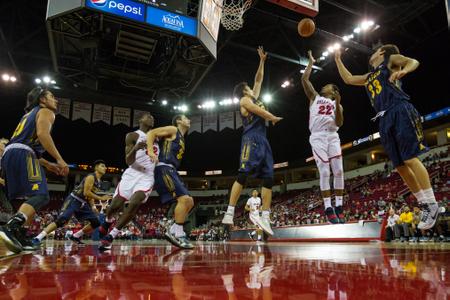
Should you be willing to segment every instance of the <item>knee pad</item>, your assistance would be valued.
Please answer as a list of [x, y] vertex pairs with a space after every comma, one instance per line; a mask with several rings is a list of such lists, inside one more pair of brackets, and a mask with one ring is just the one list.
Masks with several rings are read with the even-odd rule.
[[50, 199], [48, 195], [36, 195], [31, 197], [25, 202], [25, 203], [33, 207], [35, 211], [39, 211], [41, 208], [45, 206], [49, 203]]
[[263, 184], [262, 184], [264, 188], [271, 189], [273, 186], [273, 178], [264, 178], [263, 180]]
[[92, 228], [95, 229], [100, 226], [100, 223], [98, 219], [96, 218], [91, 219], [87, 220], [89, 221]]
[[55, 223], [59, 229], [60, 228], [63, 227], [67, 222], [68, 220], [64, 218], [58, 218], [55, 222]]
[[236, 181], [243, 186], [245, 185], [248, 175], [247, 173], [239, 173], [237, 177]]

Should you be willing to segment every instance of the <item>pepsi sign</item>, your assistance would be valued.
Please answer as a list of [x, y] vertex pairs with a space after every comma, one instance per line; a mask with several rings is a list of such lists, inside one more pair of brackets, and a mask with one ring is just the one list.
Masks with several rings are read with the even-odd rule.
[[145, 20], [145, 4], [138, 3], [128, 0], [86, 0], [86, 6], [101, 11], [130, 19], [137, 21], [144, 22]]
[[197, 36], [197, 21], [196, 19], [184, 16], [174, 13], [148, 6], [147, 11], [146, 23], [159, 27], [185, 34], [193, 36]]

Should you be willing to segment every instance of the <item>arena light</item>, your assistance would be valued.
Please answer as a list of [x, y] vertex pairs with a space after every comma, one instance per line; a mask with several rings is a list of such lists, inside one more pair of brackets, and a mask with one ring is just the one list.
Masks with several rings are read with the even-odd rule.
[[301, 72], [299, 73], [304, 74], [305, 73], [305, 69], [303, 69], [299, 71]]
[[36, 78], [35, 81], [36, 84], [40, 84], [42, 81], [40, 78]]
[[329, 46], [327, 49], [328, 54], [329, 53], [333, 53], [334, 51], [334, 50], [333, 46]]
[[328, 51], [324, 51], [322, 54], [323, 57], [327, 57], [329, 54], [329, 52]]
[[268, 103], [270, 103], [272, 100], [272, 95], [270, 94], [265, 94], [263, 97], [263, 102]]
[[10, 76], [10, 81], [12, 82], [16, 82], [17, 80], [18, 79], [14, 76]]
[[333, 45], [333, 49], [336, 50], [340, 49], [341, 48], [341, 44], [340, 43], [336, 43]]
[[357, 27], [352, 31], [357, 34], [361, 32], [361, 28], [359, 27]]
[[179, 107], [179, 110], [183, 112], [187, 112], [188, 110], [188, 109], [187, 105], [183, 104]]
[[55, 80], [51, 80], [50, 83], [54, 85], [55, 83], [56, 85], [56, 81]]
[[203, 109], [211, 109], [215, 108], [216, 104], [217, 103], [213, 100], [209, 100], [207, 101], [206, 101], [201, 105]]
[[362, 22], [361, 22], [360, 26], [358, 27], [360, 27], [362, 31], [366, 31], [367, 30], [375, 24], [375, 22], [371, 20], [366, 20]]
[[200, 109], [202, 109], [202, 105], [198, 105], [196, 106]]
[[282, 88], [286, 88], [290, 86], [290, 81], [286, 80], [286, 82], [285, 80], [281, 86]]
[[233, 97], [233, 102], [234, 104], [238, 104], [239, 102], [239, 100], [236, 96], [234, 99]]
[[2, 75], [3, 82], [4, 81], [9, 81], [10, 79], [10, 78], [9, 74], [6, 74], [6, 73]]
[[162, 105], [165, 106], [169, 103], [168, 102], [167, 100], [162, 100]]
[[47, 84], [51, 82], [51, 78], [48, 76], [44, 76], [43, 78], [43, 82]]

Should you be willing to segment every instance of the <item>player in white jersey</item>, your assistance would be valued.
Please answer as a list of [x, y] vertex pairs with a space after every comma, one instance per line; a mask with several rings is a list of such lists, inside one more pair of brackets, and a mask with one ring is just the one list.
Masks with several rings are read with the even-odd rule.
[[252, 197], [248, 199], [246, 204], [245, 206], [245, 210], [249, 212], [249, 217], [251, 222], [255, 225], [256, 225], [257, 229], [250, 233], [249, 234], [250, 238], [253, 240], [253, 236], [257, 234], [257, 241], [261, 241], [262, 239], [262, 231], [258, 224], [260, 217], [261, 202], [261, 198], [257, 196], [259, 195], [257, 190], [253, 190], [252, 193]]
[[[318, 94], [309, 80], [312, 68], [315, 60], [309, 50], [309, 63], [302, 77], [302, 83], [305, 93], [309, 100], [310, 112], [309, 128], [311, 132], [310, 141], [314, 158], [320, 174], [320, 189], [324, 202], [325, 210], [325, 214], [330, 222], [334, 224], [341, 223], [345, 223], [343, 212], [343, 204], [344, 182], [343, 166], [340, 142], [338, 130], [343, 124], [343, 109], [341, 105], [341, 98], [338, 87], [333, 84], [326, 84]], [[334, 176], [335, 209], [331, 204], [330, 170], [330, 165]]]
[[[127, 134], [125, 142], [126, 146], [125, 150], [126, 162], [129, 166], [123, 174], [121, 180], [118, 185], [111, 203], [106, 212], [105, 222], [100, 226], [99, 230], [102, 237], [100, 250], [108, 250], [113, 240], [118, 234], [135, 216], [140, 205], [146, 202], [153, 189], [155, 164], [147, 154], [147, 132], [153, 128], [154, 124], [154, 119], [150, 113], [145, 113], [139, 120], [139, 130]], [[114, 221], [113, 215], [123, 209], [123, 213], [118, 220], [116, 226], [108, 233], [109, 228]], [[153, 150], [157, 156], [159, 152], [158, 143], [153, 144]], [[126, 202], [128, 205], [124, 208]]]

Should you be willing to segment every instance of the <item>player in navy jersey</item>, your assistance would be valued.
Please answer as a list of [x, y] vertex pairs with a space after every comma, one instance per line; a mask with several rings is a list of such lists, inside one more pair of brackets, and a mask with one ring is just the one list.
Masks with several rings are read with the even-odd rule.
[[[27, 199], [4, 227], [0, 227], [0, 236], [9, 250], [17, 253], [28, 247], [32, 247], [31, 242], [24, 237], [22, 232], [23, 224], [34, 217], [35, 213], [49, 202], [49, 196], [44, 168], [58, 175], [67, 176], [69, 170], [68, 166], [59, 153], [51, 136], [51, 131], [55, 118], [58, 102], [49, 90], [38, 87], [28, 93], [27, 98], [26, 114], [22, 118], [15, 130], [10, 141], [6, 147], [1, 161], [3, 177], [5, 181], [9, 202], [18, 199]], [[52, 163], [44, 159], [42, 155], [45, 151], [57, 161]]]
[[222, 221], [223, 224], [233, 225], [235, 207], [245, 184], [248, 176], [253, 175], [257, 178], [262, 179], [262, 218], [255, 218], [255, 222], [268, 234], [273, 235], [269, 219], [272, 196], [273, 176], [273, 158], [271, 148], [266, 136], [266, 127], [265, 122], [270, 121], [274, 125], [282, 119], [268, 112], [262, 102], [258, 100], [260, 93], [264, 75], [264, 66], [267, 55], [263, 48], [259, 46], [258, 51], [260, 59], [259, 66], [255, 78], [255, 83], [252, 90], [245, 81], [235, 87], [234, 92], [235, 96], [240, 98], [240, 112], [244, 128], [242, 137], [239, 173], [237, 178], [232, 187], [229, 200], [229, 205]]
[[32, 241], [35, 246], [39, 246], [44, 238], [49, 234], [57, 229], [63, 227], [74, 215], [79, 222], [87, 221], [90, 223], [82, 228], [69, 238], [80, 245], [84, 243], [80, 240], [85, 233], [89, 233], [101, 225], [98, 217], [98, 211], [95, 205], [95, 200], [100, 201], [109, 201], [112, 197], [108, 195], [100, 195], [104, 192], [101, 189], [101, 179], [106, 172], [106, 166], [104, 160], [98, 160], [94, 162], [94, 172], [84, 177], [80, 184], [75, 187], [64, 203], [59, 216], [55, 221], [50, 224], [40, 233], [35, 237]]
[[176, 115], [172, 121], [172, 126], [161, 127], [151, 130], [147, 135], [147, 145], [152, 145], [158, 138], [159, 144], [159, 157], [153, 150], [153, 148], [148, 146], [148, 154], [152, 161], [158, 162], [155, 169], [155, 187], [160, 197], [160, 201], [164, 204], [168, 204], [176, 201], [177, 203], [174, 212], [174, 223], [166, 231], [165, 236], [172, 244], [180, 248], [187, 249], [192, 249], [193, 245], [189, 242], [184, 231], [183, 226], [190, 211], [194, 205], [194, 201], [179, 176], [177, 172], [185, 152], [185, 141], [184, 137], [190, 127], [190, 121], [185, 115]]
[[363, 75], [352, 75], [346, 68], [341, 59], [341, 54], [339, 50], [335, 52], [335, 60], [340, 74], [345, 83], [358, 86], [364, 86], [371, 102], [377, 114], [374, 119], [379, 119], [379, 130], [382, 144], [386, 152], [392, 161], [393, 165], [401, 176], [403, 180], [422, 206], [423, 214], [418, 228], [424, 230], [432, 228], [438, 216], [438, 206], [431, 186], [428, 172], [417, 156], [428, 149], [425, 145], [420, 116], [414, 106], [409, 102], [410, 98], [401, 88], [400, 80], [407, 74], [412, 72], [420, 65], [417, 60], [401, 55], [397, 46], [390, 44], [379, 47], [368, 60], [372, 71]]

